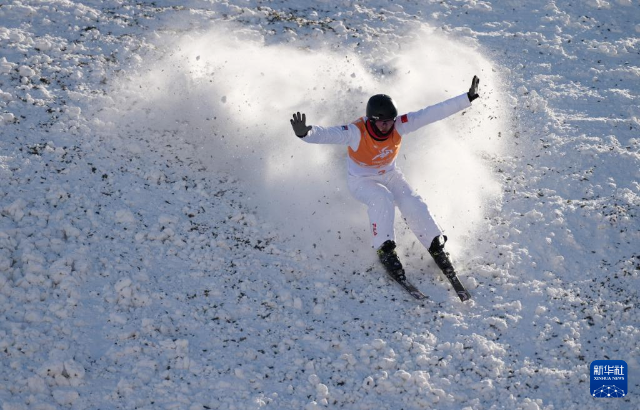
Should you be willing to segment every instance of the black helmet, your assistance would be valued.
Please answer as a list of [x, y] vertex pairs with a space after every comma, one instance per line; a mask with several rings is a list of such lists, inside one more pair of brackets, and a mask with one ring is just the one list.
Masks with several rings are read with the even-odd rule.
[[371, 97], [367, 103], [366, 112], [366, 116], [372, 121], [393, 119], [397, 117], [398, 113], [395, 103], [390, 96], [383, 94], [378, 94]]

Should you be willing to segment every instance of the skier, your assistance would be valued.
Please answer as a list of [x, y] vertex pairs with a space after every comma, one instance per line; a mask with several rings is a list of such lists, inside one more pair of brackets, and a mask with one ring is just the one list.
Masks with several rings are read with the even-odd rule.
[[394, 100], [386, 94], [373, 95], [368, 101], [365, 116], [348, 125], [326, 127], [306, 125], [306, 115], [297, 112], [290, 121], [295, 135], [307, 143], [326, 144], [340, 144], [348, 146], [348, 186], [352, 195], [367, 206], [374, 247], [382, 264], [395, 280], [405, 281], [404, 270], [395, 250], [394, 215], [396, 205], [410, 228], [448, 278], [456, 276], [449, 255], [444, 249], [447, 239], [431, 214], [424, 200], [413, 191], [396, 165], [396, 160], [403, 136], [429, 124], [445, 118], [471, 106], [471, 102], [478, 97], [479, 78], [474, 76], [468, 92], [435, 105], [399, 116]]

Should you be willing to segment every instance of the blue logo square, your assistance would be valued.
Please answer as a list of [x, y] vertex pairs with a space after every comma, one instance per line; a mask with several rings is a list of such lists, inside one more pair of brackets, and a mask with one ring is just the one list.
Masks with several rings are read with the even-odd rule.
[[625, 397], [628, 393], [628, 367], [625, 361], [621, 360], [594, 360], [590, 366], [590, 391], [592, 396], [598, 398], [618, 398]]

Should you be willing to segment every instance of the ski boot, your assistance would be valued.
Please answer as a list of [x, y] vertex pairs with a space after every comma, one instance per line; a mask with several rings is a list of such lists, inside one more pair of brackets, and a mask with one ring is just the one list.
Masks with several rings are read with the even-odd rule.
[[391, 240], [386, 240], [382, 245], [377, 252], [380, 260], [390, 276], [392, 276], [395, 280], [402, 281], [406, 279], [405, 275], [404, 270], [395, 250], [396, 246], [395, 242]]
[[460, 299], [463, 302], [470, 299], [471, 295], [462, 284], [458, 278], [450, 258], [449, 253], [444, 250], [444, 246], [447, 240], [447, 236], [437, 236], [432, 242], [428, 251], [433, 258], [437, 265], [449, 281]]
[[452, 276], [456, 276], [455, 270], [451, 261], [449, 253], [445, 251], [444, 247], [447, 240], [447, 236], [442, 235], [434, 238], [432, 242], [428, 251], [436, 263], [436, 264], [448, 278]]

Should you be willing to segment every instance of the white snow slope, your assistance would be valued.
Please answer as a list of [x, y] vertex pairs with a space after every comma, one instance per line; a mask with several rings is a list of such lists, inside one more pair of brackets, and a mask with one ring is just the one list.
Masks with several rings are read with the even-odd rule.
[[[428, 0], [219, 1], [13, 0], [0, 2], [0, 409], [466, 409], [638, 409], [640, 389], [638, 298], [640, 263], [640, 5], [636, 0], [532, 1]], [[287, 121], [295, 110], [306, 112], [311, 124], [340, 125], [362, 116], [368, 95], [389, 92], [407, 112], [465, 92], [474, 73], [481, 78], [481, 97], [471, 108], [407, 138], [400, 165], [447, 231], [450, 249], [474, 300], [463, 304], [398, 217], [398, 242], [408, 275], [430, 298], [421, 306], [385, 277], [370, 247], [365, 210], [345, 190], [345, 148], [307, 145], [294, 136]], [[623, 398], [592, 398], [589, 389], [589, 363], [599, 359], [624, 359], [630, 367], [628, 394]]]

